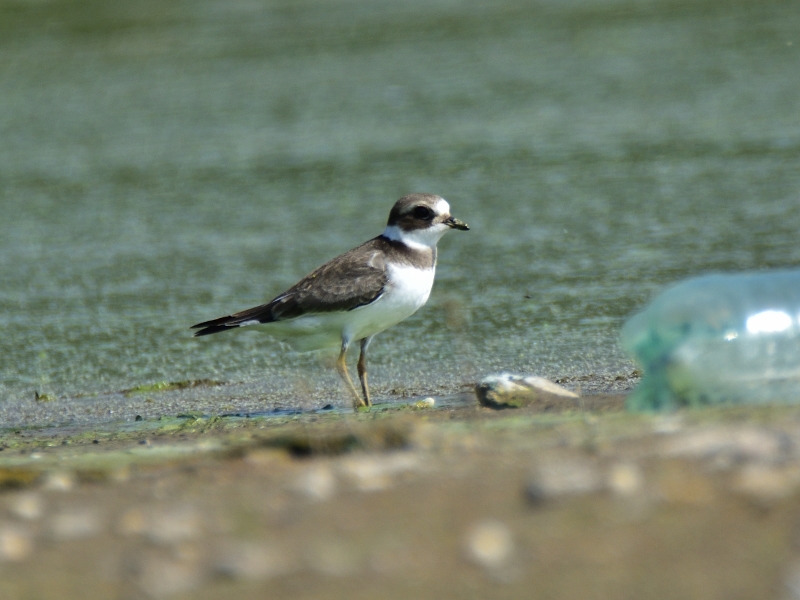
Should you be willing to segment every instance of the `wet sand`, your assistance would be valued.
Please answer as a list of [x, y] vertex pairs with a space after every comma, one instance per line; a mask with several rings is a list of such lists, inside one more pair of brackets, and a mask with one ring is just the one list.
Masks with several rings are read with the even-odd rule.
[[378, 406], [369, 413], [322, 411], [280, 416], [160, 418], [104, 426], [7, 430], [0, 437], [0, 597], [5, 598], [442, 598], [766, 598], [791, 598], [800, 580], [800, 554], [797, 543], [800, 473], [800, 407], [762, 407], [711, 409], [664, 415], [640, 415], [624, 412], [622, 394], [595, 394], [573, 401], [496, 412], [479, 406], [470, 398], [433, 409], [398, 403]]

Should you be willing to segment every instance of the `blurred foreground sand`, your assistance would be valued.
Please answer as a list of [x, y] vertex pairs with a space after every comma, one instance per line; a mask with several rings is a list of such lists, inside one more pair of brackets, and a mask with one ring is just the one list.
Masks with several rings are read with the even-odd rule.
[[198, 598], [719, 598], [800, 598], [800, 408], [778, 407], [715, 409], [662, 416], [625, 414], [621, 396], [587, 396], [582, 402], [495, 412], [478, 406], [438, 409], [393, 406], [361, 414], [320, 414], [254, 419], [191, 418], [144, 422], [123, 429], [14, 431], [0, 436], [0, 597], [5, 599]]

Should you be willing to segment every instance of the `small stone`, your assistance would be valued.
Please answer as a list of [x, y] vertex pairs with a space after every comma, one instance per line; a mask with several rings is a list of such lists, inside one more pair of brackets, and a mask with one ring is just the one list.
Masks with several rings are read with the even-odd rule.
[[262, 580], [282, 575], [292, 571], [294, 561], [286, 551], [273, 544], [261, 542], [236, 542], [223, 545], [216, 566], [217, 572], [225, 576], [236, 579]]
[[33, 552], [33, 540], [31, 535], [24, 529], [20, 527], [9, 525], [0, 525], [0, 561], [19, 562], [27, 558]]
[[519, 408], [550, 399], [578, 399], [578, 395], [544, 378], [533, 376], [520, 376], [507, 373], [497, 375], [487, 376], [476, 385], [475, 389], [477, 398], [480, 404], [487, 407], [496, 409], [509, 408]]
[[468, 534], [466, 541], [466, 548], [468, 556], [475, 562], [486, 569], [497, 569], [504, 566], [512, 555], [514, 550], [513, 538], [509, 529], [501, 521], [487, 520], [474, 526]]
[[800, 485], [800, 470], [797, 466], [781, 468], [777, 468], [757, 464], [745, 466], [733, 480], [733, 489], [760, 501], [771, 502], [787, 497], [794, 493]]
[[116, 483], [124, 483], [130, 480], [131, 476], [131, 471], [130, 466], [124, 465], [116, 468], [112, 469], [108, 475], [110, 480]]
[[526, 491], [529, 500], [536, 504], [555, 497], [589, 493], [600, 489], [603, 483], [596, 467], [589, 461], [578, 459], [564, 459], [545, 463], [539, 466]]
[[636, 464], [619, 463], [612, 466], [609, 472], [608, 481], [608, 486], [610, 490], [620, 496], [630, 496], [640, 491], [643, 486], [643, 476], [640, 468]]
[[154, 556], [145, 559], [138, 569], [138, 586], [145, 595], [152, 598], [163, 598], [190, 591], [197, 588], [202, 582], [201, 571], [196, 564], [183, 562], [183, 561]]
[[63, 512], [54, 516], [50, 524], [50, 529], [54, 538], [61, 540], [83, 539], [92, 537], [100, 533], [101, 529], [101, 523], [96, 514], [88, 509], [77, 509]]
[[418, 401], [414, 403], [414, 407], [422, 409], [429, 408], [433, 408], [435, 405], [435, 398], [429, 397]]
[[36, 493], [29, 493], [21, 493], [10, 499], [9, 508], [11, 514], [20, 519], [31, 521], [38, 520], [43, 515], [44, 504], [40, 495]]
[[42, 487], [46, 490], [51, 491], [61, 491], [63, 492], [72, 490], [75, 486], [76, 481], [74, 474], [62, 471], [55, 471], [47, 474]]
[[660, 415], [653, 420], [653, 431], [658, 434], [665, 435], [673, 434], [679, 432], [683, 427], [683, 422], [684, 420], [682, 415]]
[[147, 536], [152, 542], [162, 545], [174, 544], [197, 539], [202, 535], [201, 518], [198, 512], [189, 507], [176, 507], [171, 509], [156, 512], [148, 516], [145, 532]]
[[131, 508], [123, 513], [116, 525], [116, 531], [123, 535], [141, 535], [146, 531], [147, 525], [147, 519], [143, 511], [138, 508]]
[[710, 427], [671, 437], [665, 445], [665, 453], [670, 456], [704, 459], [712, 459], [719, 465], [731, 465], [747, 461], [773, 462], [782, 457], [788, 449], [787, 440], [779, 434], [767, 430], [754, 427]]
[[322, 501], [330, 499], [335, 494], [336, 484], [336, 478], [331, 468], [327, 465], [317, 465], [309, 468], [298, 477], [294, 485], [294, 489], [303, 495], [313, 500]]
[[378, 491], [386, 489], [392, 485], [393, 479], [396, 475], [418, 469], [418, 458], [414, 455], [407, 453], [396, 453], [388, 455], [379, 455], [353, 457], [345, 460], [341, 463], [341, 469], [345, 475], [354, 481], [360, 491]]
[[255, 448], [246, 453], [244, 460], [248, 465], [261, 468], [273, 468], [277, 465], [283, 463], [287, 460], [287, 454], [283, 449], [267, 448]]

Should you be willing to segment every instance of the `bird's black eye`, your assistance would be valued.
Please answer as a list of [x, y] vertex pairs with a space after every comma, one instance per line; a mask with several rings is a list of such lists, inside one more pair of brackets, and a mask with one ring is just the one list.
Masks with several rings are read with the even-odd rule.
[[412, 215], [417, 219], [424, 220], [429, 220], [433, 218], [433, 212], [430, 208], [423, 206], [418, 206], [413, 209]]

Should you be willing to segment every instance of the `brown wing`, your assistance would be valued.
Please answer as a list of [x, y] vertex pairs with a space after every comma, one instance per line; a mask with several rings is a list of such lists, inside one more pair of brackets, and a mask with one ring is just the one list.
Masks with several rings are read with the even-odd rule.
[[308, 314], [350, 310], [371, 303], [381, 296], [388, 280], [383, 255], [379, 250], [380, 240], [376, 238], [339, 256], [320, 267], [268, 303], [224, 317], [196, 324], [191, 327], [199, 330], [194, 336], [201, 336], [223, 331], [249, 321], [264, 323], [296, 318]]

